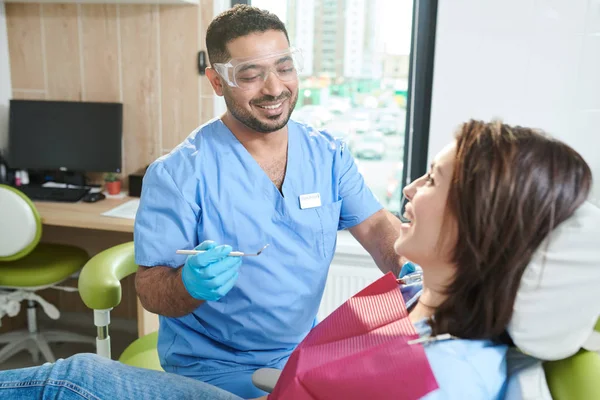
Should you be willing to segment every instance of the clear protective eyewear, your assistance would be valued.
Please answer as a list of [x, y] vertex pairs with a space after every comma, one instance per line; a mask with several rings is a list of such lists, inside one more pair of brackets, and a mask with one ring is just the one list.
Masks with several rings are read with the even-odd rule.
[[258, 89], [262, 87], [272, 71], [280, 81], [287, 82], [296, 80], [303, 67], [303, 60], [301, 50], [291, 47], [283, 51], [262, 56], [239, 59], [232, 59], [225, 63], [216, 63], [212, 66], [218, 74], [232, 87], [237, 87], [243, 90], [247, 90]]

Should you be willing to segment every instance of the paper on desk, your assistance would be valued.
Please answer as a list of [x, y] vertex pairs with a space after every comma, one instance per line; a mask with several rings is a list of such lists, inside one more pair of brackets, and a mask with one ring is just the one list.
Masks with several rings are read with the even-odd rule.
[[134, 199], [120, 205], [116, 207], [101, 214], [101, 215], [111, 217], [130, 219], [135, 219], [136, 212], [139, 206], [139, 199]]
[[121, 199], [126, 197], [127, 196], [127, 192], [123, 192], [123, 191], [117, 194], [112, 195], [107, 192], [108, 191], [103, 191], [103, 193], [106, 197], [108, 199]]

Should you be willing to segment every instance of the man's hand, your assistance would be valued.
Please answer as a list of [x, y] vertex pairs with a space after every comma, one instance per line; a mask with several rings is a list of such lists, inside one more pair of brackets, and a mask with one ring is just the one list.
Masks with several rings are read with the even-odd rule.
[[232, 250], [231, 246], [225, 245], [217, 246], [213, 241], [205, 241], [195, 248], [206, 251], [188, 257], [182, 269], [181, 275], [184, 286], [191, 296], [199, 300], [216, 301], [228, 293], [234, 285], [238, 277], [238, 270], [242, 263], [241, 257], [227, 256]]

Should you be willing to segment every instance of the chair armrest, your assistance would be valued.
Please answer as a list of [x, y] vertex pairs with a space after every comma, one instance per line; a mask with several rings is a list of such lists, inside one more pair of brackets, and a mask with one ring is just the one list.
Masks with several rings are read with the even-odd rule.
[[134, 246], [133, 242], [128, 242], [105, 250], [92, 257], [84, 266], [79, 276], [78, 287], [81, 298], [87, 307], [96, 310], [102, 310], [116, 307], [120, 303], [122, 294], [120, 280], [136, 272], [138, 267], [134, 258]]
[[598, 378], [600, 375], [600, 357], [597, 353], [584, 350], [580, 350], [578, 353], [564, 360], [550, 361], [544, 362], [544, 368], [547, 381], [553, 399], [558, 400], [589, 399], [600, 399], [600, 381]]
[[262, 368], [255, 371], [252, 376], [252, 381], [255, 386], [260, 389], [266, 392], [271, 393], [275, 386], [280, 376], [282, 371], [278, 369], [270, 368]]
[[548, 387], [542, 362], [538, 360], [534, 363], [511, 373], [509, 368], [509, 375], [503, 399], [508, 400], [553, 400]]

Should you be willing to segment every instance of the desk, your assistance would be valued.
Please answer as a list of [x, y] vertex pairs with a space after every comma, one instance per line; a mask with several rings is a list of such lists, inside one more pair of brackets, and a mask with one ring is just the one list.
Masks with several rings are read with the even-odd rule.
[[92, 229], [133, 233], [134, 220], [129, 219], [109, 217], [101, 215], [101, 214], [130, 200], [135, 199], [132, 197], [126, 197], [122, 199], [105, 199], [94, 203], [76, 202], [78, 203], [33, 201], [36, 207], [41, 216], [43, 225], [59, 226], [75, 228]]
[[[108, 198], [94, 203], [76, 202], [78, 203], [58, 202], [34, 201], [35, 206], [40, 214], [43, 225], [42, 241], [47, 242], [69, 244], [84, 248], [91, 257], [104, 249], [133, 240], [133, 234], [134, 220], [100, 215], [109, 210], [135, 198], [131, 197], [126, 197], [121, 199], [114, 199]], [[158, 329], [158, 316], [144, 310], [135, 293], [135, 289], [131, 283], [123, 290], [123, 302], [135, 303], [135, 305], [128, 304], [125, 308], [131, 308], [124, 315], [137, 318], [138, 328], [138, 335], [142, 336]], [[58, 305], [60, 310], [62, 305]]]

